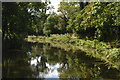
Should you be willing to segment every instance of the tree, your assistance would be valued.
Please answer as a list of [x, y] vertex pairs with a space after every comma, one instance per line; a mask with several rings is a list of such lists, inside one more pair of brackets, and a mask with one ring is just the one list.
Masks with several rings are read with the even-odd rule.
[[[119, 8], [118, 8], [120, 3], [116, 3], [112, 2], [113, 3], [108, 2], [108, 3], [97, 2], [93, 3], [94, 2], [90, 3], [89, 3], [86, 7], [79, 12], [81, 13], [77, 15], [75, 20], [72, 22], [76, 23], [75, 26], [75, 31], [80, 34], [81, 34], [81, 32], [85, 34], [87, 36], [89, 36], [85, 33], [91, 34], [89, 35], [93, 38], [96, 38], [103, 41], [109, 40], [115, 39], [115, 36], [111, 39], [110, 38], [110, 36], [116, 35], [120, 34], [119, 33], [118, 31], [119, 29], [119, 25], [118, 21], [119, 21], [117, 16], [119, 16], [118, 12], [119, 13], [118, 9], [119, 10]], [[116, 33], [117, 31], [117, 34]]]
[[[48, 3], [46, 2], [33, 3], [25, 2], [27, 3], [16, 2], [6, 3], [8, 2], [3, 2], [2, 9], [2, 27], [3, 25], [2, 38], [4, 42], [5, 42], [5, 41], [9, 43], [7, 45], [12, 48], [12, 47], [13, 46], [13, 47], [18, 46], [14, 44], [17, 44], [15, 43], [19, 44], [18, 48], [21, 44], [23, 40], [24, 42], [24, 38], [28, 36], [27, 35], [35, 34], [39, 32], [37, 31], [39, 28], [39, 27], [37, 23], [41, 20], [40, 24], [41, 23], [43, 24], [44, 23], [47, 17], [46, 12], [49, 8], [47, 7]], [[11, 45], [12, 45], [11, 47], [10, 45]]]
[[44, 23], [44, 26], [43, 31], [45, 35], [54, 34], [58, 32], [58, 18], [57, 14], [53, 12], [54, 13], [50, 14], [46, 21], [46, 23]]
[[74, 21], [76, 16], [79, 14], [80, 10], [82, 10], [87, 4], [88, 6], [88, 3], [78, 2], [61, 2], [59, 5], [58, 12], [62, 13], [59, 15], [63, 15], [59, 17], [62, 17], [60, 18], [64, 20], [61, 21], [64, 21], [64, 24], [66, 32], [73, 33], [75, 33], [75, 28], [74, 30], [75, 27], [73, 26], [77, 23], [72, 22]]

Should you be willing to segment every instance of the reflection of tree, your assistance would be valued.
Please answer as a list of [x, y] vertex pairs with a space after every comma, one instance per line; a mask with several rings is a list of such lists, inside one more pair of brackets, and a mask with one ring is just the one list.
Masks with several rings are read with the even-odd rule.
[[40, 56], [41, 57], [41, 61], [39, 62], [37, 59], [37, 64], [35, 68], [34, 69], [35, 71], [45, 73], [43, 74], [47, 74], [51, 69], [49, 69], [46, 65], [47, 62], [49, 65], [54, 65], [58, 63], [62, 64], [66, 64], [67, 60], [66, 62], [66, 56], [65, 58], [66, 55], [62, 53], [66, 53], [64, 51], [56, 48], [51, 48], [49, 44], [45, 44], [44, 46], [43, 44], [43, 48], [39, 48], [39, 45], [32, 46], [32, 51], [31, 49], [32, 54], [28, 56], [30, 57], [28, 58], [32, 58], [36, 59], [36, 55], [37, 57]]
[[60, 74], [59, 77], [62, 78], [78, 78], [76, 77], [81, 78], [93, 78], [98, 76], [100, 74], [98, 73], [97, 72], [97, 68], [92, 67], [92, 65], [87, 63], [86, 59], [87, 61], [87, 57], [81, 55], [84, 55], [82, 53], [78, 53], [74, 54], [76, 53], [67, 52], [66, 56], [67, 60], [67, 64], [63, 67], [58, 70]]
[[[108, 73], [110, 78], [114, 77], [115, 78], [119, 72], [118, 72], [115, 70], [114, 69], [108, 70], [107, 67], [103, 67], [104, 65], [102, 64], [101, 66], [100, 64], [95, 62], [97, 60], [92, 58], [91, 58], [85, 55], [85, 53], [80, 51], [76, 51], [72, 52], [73, 51], [67, 51], [67, 52], [61, 49], [55, 48], [48, 44], [32, 44], [28, 47], [27, 45], [25, 46], [29, 48], [23, 48], [28, 50], [30, 54], [25, 54], [25, 52], [11, 52], [11, 54], [9, 55], [4, 55], [4, 59], [3, 64], [4, 64], [3, 75], [5, 77], [13, 77], [17, 78], [21, 77], [36, 78], [45, 78], [46, 75], [49, 74], [50, 70], [51, 72], [52, 70], [47, 64], [54, 66], [54, 65], [58, 64], [62, 64], [58, 69], [60, 79], [61, 78], [101, 78], [99, 77], [107, 78], [109, 78], [105, 76], [108, 75]], [[31, 65], [30, 61], [33, 61], [31, 60], [36, 60], [36, 65]], [[110, 74], [112, 74], [112, 77], [110, 77], [111, 76]], [[111, 73], [114, 72], [114, 74]]]
[[[100, 65], [95, 63], [96, 59], [88, 57], [89, 56], [86, 56], [84, 52], [80, 51], [73, 51], [75, 52], [69, 51], [67, 52], [61, 49], [56, 48], [52, 47], [51, 48], [49, 44], [45, 44], [43, 47], [43, 48], [39, 54], [42, 54], [39, 56], [44, 57], [42, 58], [46, 60], [41, 61], [42, 63], [41, 67], [42, 65], [45, 68], [46, 67], [44, 63], [46, 62], [51, 65], [54, 65], [58, 63], [63, 65], [58, 69], [60, 79], [61, 78], [98, 78], [103, 77], [103, 78], [106, 76], [102, 75], [102, 73], [106, 75], [110, 72], [108, 69], [103, 70], [105, 69]], [[105, 73], [105, 70], [108, 70], [108, 73]], [[46, 70], [46, 69], [43, 69], [44, 73]], [[47, 68], [48, 71], [47, 72], [50, 70], [48, 69]], [[117, 75], [117, 72], [116, 73]], [[115, 75], [114, 76], [115, 78]]]
[[[42, 47], [44, 46], [41, 44], [37, 44], [33, 46], [31, 46], [31, 53], [33, 54], [29, 55], [28, 56], [28, 60], [29, 58], [31, 62], [31, 58], [35, 59], [36, 61], [37, 59], [37, 61], [36, 65], [32, 65], [34, 73], [36, 74], [34, 77], [36, 77], [36, 75], [39, 77], [42, 77], [43, 78], [45, 73], [46, 74], [47, 74], [49, 70], [46, 65], [47, 60], [46, 59], [43, 54], [44, 54], [43, 49]], [[40, 71], [41, 73], [42, 71], [43, 75], [39, 74]], [[38, 61], [39, 57], [41, 57], [40, 60], [39, 62], [39, 59]], [[41, 46], [41, 45], [42, 45], [42, 46]]]
[[42, 72], [46, 71], [44, 70], [48, 68], [47, 67], [45, 63], [47, 62], [44, 56], [42, 56], [41, 59], [40, 67], [40, 71]]
[[107, 79], [107, 78], [112, 79], [116, 79], [116, 80], [120, 79], [120, 71], [118, 71], [118, 70], [113, 68], [109, 69], [107, 69], [109, 68], [104, 65], [100, 65], [100, 70], [101, 68], [100, 72], [100, 76]]
[[[37, 64], [37, 66], [30, 66], [30, 63], [28, 63], [30, 57], [33, 57], [37, 59], [38, 55], [38, 54], [36, 55], [35, 53], [39, 53], [40, 52], [39, 49], [36, 48], [36, 45], [37, 45], [39, 44], [27, 43], [22, 47], [24, 49], [21, 49], [25, 51], [14, 51], [15, 50], [13, 50], [9, 52], [9, 51], [4, 52], [3, 59], [3, 65], [4, 63], [3, 68], [3, 78], [37, 78], [35, 77], [39, 76], [39, 70], [40, 72], [39, 66], [41, 66], [40, 63]], [[30, 51], [28, 52], [33, 51], [33, 54], [32, 55], [28, 54], [26, 54], [25, 50], [26, 51]], [[44, 61], [44, 64], [42, 63], [43, 65], [45, 64], [45, 60], [43, 58], [42, 61], [43, 63]], [[37, 46], [39, 48], [43, 47], [41, 46], [43, 45], [38, 45], [40, 46]], [[34, 49], [33, 47], [34, 45]], [[36, 61], [38, 62], [40, 61]], [[43, 67], [44, 69], [44, 66]]]
[[[88, 60], [89, 61], [91, 60], [86, 58], [89, 58], [87, 57], [86, 56], [82, 54], [83, 55], [79, 54], [82, 52], [78, 53], [74, 53], [70, 51], [71, 52], [66, 52], [63, 50], [55, 48], [51, 48], [47, 45], [44, 45], [44, 50], [43, 48], [44, 52], [44, 56], [46, 57], [48, 63], [54, 65], [58, 63], [62, 64], [62, 67], [58, 69], [59, 73], [60, 73], [59, 77], [64, 78], [70, 78], [74, 77], [73, 78], [77, 77], [86, 78], [90, 77], [94, 78], [92, 77], [97, 77], [99, 73], [97, 73], [97, 68], [92, 68], [92, 64], [88, 64]], [[91, 61], [93, 61], [92, 58]]]
[[57, 54], [56, 49], [49, 49], [44, 47], [44, 56], [45, 56], [47, 60], [50, 65], [52, 64], [55, 65], [58, 61], [59, 63], [59, 59]]
[[31, 71], [31, 68], [28, 63], [24, 60], [26, 56], [27, 55], [23, 53], [25, 52], [8, 52], [8, 54], [7, 55], [2, 58], [4, 58], [3, 63], [6, 65], [3, 65], [3, 78], [29, 78], [33, 75], [31, 74], [35, 74]]

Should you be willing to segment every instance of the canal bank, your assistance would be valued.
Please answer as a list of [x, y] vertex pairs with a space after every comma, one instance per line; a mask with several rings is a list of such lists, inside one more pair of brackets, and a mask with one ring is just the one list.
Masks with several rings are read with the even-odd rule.
[[50, 43], [51, 45], [52, 46], [64, 49], [64, 50], [68, 51], [72, 50], [73, 51], [77, 50], [81, 50], [87, 53], [86, 54], [86, 55], [96, 58], [100, 59], [101, 60], [106, 62], [104, 63], [108, 66], [108, 70], [110, 68], [115, 68], [119, 70], [120, 70], [120, 48], [110, 47], [112, 46], [103, 42], [99, 42], [98, 40], [86, 40], [80, 39], [73, 37], [69, 34], [60, 35], [56, 34], [51, 35], [50, 37], [42, 36], [27, 36], [29, 37], [25, 39], [29, 42], [47, 43]]

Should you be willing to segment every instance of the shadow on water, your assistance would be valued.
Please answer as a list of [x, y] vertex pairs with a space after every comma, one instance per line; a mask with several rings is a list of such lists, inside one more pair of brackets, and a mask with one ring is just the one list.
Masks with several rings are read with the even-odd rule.
[[65, 51], [62, 49], [57, 48], [55, 47], [51, 47], [51, 45], [49, 44], [28, 43], [27, 43], [22, 47], [24, 49], [20, 50], [6, 50], [5, 54], [4, 52], [3, 55], [3, 78], [71, 78], [75, 79], [80, 78], [92, 78], [109, 79], [119, 79], [120, 77], [120, 72], [115, 69], [108, 69], [107, 66], [105, 66], [104, 62], [99, 60], [85, 55], [85, 53], [81, 51]]

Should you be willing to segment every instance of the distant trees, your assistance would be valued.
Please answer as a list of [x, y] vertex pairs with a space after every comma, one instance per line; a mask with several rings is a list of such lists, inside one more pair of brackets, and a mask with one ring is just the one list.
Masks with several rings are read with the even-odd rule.
[[106, 2], [108, 3], [100, 2], [91, 2], [87, 3], [79, 2], [60, 2], [58, 10], [59, 13], [60, 11], [60, 14], [56, 14], [54, 13], [50, 14], [45, 23], [44, 24], [43, 32], [48, 35], [49, 34], [53, 34], [60, 33], [58, 34], [68, 33], [72, 33], [77, 34], [82, 38], [94, 39], [95, 38], [101, 41], [119, 40], [120, 38], [118, 35], [120, 34], [119, 29], [120, 29], [120, 25], [119, 23], [120, 19], [119, 18], [120, 14], [119, 6], [120, 8], [120, 4], [118, 1], [117, 3], [113, 2]]
[[51, 34], [61, 34], [68, 33], [77, 34], [82, 38], [94, 39], [95, 38], [99, 39], [101, 41], [105, 41], [116, 40], [116, 41], [120, 40], [120, 16], [120, 2], [109, 2], [105, 3], [101, 2], [85, 2], [87, 3], [79, 2], [60, 2], [58, 10], [59, 14], [57, 14], [54, 12], [53, 12], [50, 14], [46, 14], [46, 11], [50, 9], [51, 9], [51, 7], [47, 5], [51, 3], [49, 2], [29, 3], [25, 2], [27, 3], [13, 2], [15, 3], [3, 3], [2, 8], [2, 15], [3, 15], [2, 19], [3, 33], [2, 31], [3, 36], [3, 40], [16, 40], [12, 42], [14, 42], [19, 40], [23, 40], [27, 35], [45, 35], [49, 36]]
[[60, 4], [60, 8], [59, 6], [58, 11], [60, 12], [62, 13], [60, 14], [64, 16], [64, 20], [66, 23], [66, 32], [72, 33], [76, 33], [77, 34], [81, 37], [83, 38], [88, 37], [89, 39], [93, 39], [96, 38], [103, 41], [118, 40], [120, 39], [120, 37], [118, 35], [120, 34], [119, 29], [120, 31], [120, 23], [119, 25], [120, 18], [119, 20], [120, 13], [119, 15], [120, 11], [120, 4], [118, 1], [117, 3], [113, 2], [104, 3], [102, 2], [97, 2], [81, 3], [77, 3], [73, 2], [75, 3], [68, 2], [70, 3], [65, 2], [61, 2]]
[[58, 18], [57, 14], [53, 12], [50, 16], [49, 14], [49, 17], [47, 17], [46, 23], [44, 23], [43, 33], [46, 35], [52, 34], [56, 34], [58, 31], [58, 24], [57, 26], [58, 22]]

